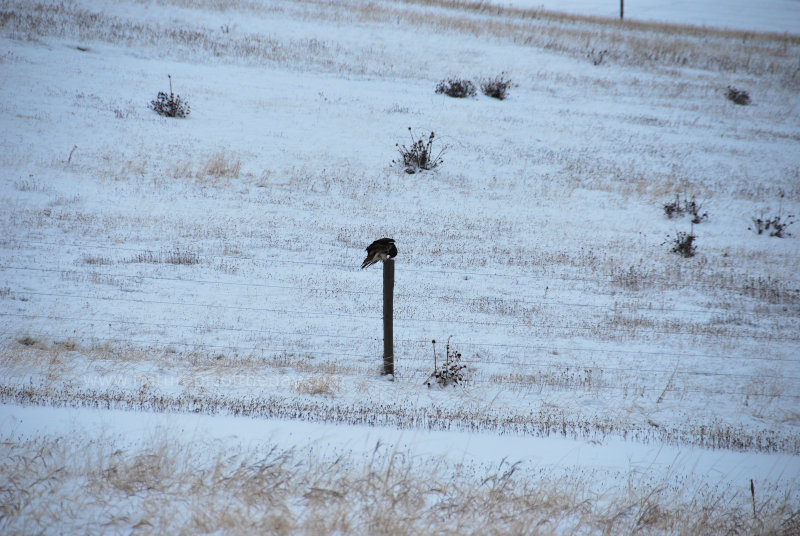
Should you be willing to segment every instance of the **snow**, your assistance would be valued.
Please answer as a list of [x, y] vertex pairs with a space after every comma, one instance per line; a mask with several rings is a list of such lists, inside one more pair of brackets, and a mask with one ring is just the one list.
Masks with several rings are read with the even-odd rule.
[[[800, 3], [795, 0], [769, 0], [758, 2], [743, 0], [674, 0], [669, 2], [661, 0], [626, 0], [624, 4], [624, 20], [665, 22], [691, 25], [756, 31], [798, 34], [800, 30]], [[614, 0], [493, 0], [493, 4], [525, 9], [539, 9], [574, 14], [618, 18], [620, 13], [620, 3]]]
[[[0, 434], [13, 444], [44, 437], [97, 439], [131, 450], [148, 429], [183, 443], [211, 437], [226, 447], [273, 444], [357, 459], [368, 457], [379, 443], [435, 464], [497, 467], [501, 460], [519, 461], [529, 479], [581, 471], [597, 493], [623, 486], [631, 473], [679, 482], [688, 494], [707, 485], [747, 495], [750, 479], [779, 496], [796, 497], [800, 475], [800, 246], [797, 236], [772, 238], [749, 231], [753, 217], [799, 214], [800, 181], [797, 41], [785, 36], [663, 35], [654, 30], [623, 30], [587, 22], [520, 20], [490, 13], [394, 2], [358, 3], [275, 2], [271, 3], [91, 2], [52, 4], [51, 20], [26, 2], [10, 2], [10, 12], [27, 14], [0, 27], [0, 353]], [[626, 18], [796, 34], [800, 1], [671, 3], [626, 1]], [[365, 245], [384, 235], [397, 239], [394, 334], [397, 373], [391, 382], [379, 375], [382, 351], [380, 265], [359, 271]], [[503, 71], [515, 82], [508, 99], [449, 99], [432, 91], [442, 77], [494, 77]], [[409, 176], [393, 164], [397, 143], [409, 144], [408, 129], [447, 147], [442, 167]], [[433, 339], [440, 364], [448, 339], [469, 367], [464, 388], [429, 389], [423, 385], [433, 368]], [[146, 104], [168, 86], [167, 74], [192, 111], [183, 121], [159, 117]], [[676, 197], [696, 198], [711, 216], [700, 224], [665, 217], [661, 206]], [[513, 5], [615, 17], [614, 4], [517, 1]], [[692, 230], [697, 236], [699, 255], [686, 260], [670, 252], [667, 237]], [[727, 85], [748, 89], [754, 104], [738, 107], [724, 98]], [[595, 66], [590, 54], [608, 48], [608, 57]]]
[[269, 444], [290, 445], [299, 451], [314, 450], [315, 456], [333, 460], [344, 454], [355, 459], [370, 457], [378, 443], [398, 452], [411, 452], [417, 458], [439, 462], [445, 460], [453, 465], [468, 462], [482, 466], [495, 465], [502, 457], [511, 463], [521, 462], [521, 470], [530, 472], [545, 469], [556, 475], [572, 472], [593, 472], [603, 480], [596, 493], [608, 486], [608, 480], [633, 473], [668, 475], [678, 481], [700, 482], [710, 487], [743, 488], [753, 475], [758, 475], [759, 484], [790, 487], [800, 479], [800, 467], [796, 456], [723, 451], [641, 444], [615, 440], [597, 443], [558, 438], [504, 437], [484, 433], [438, 432], [309, 422], [205, 415], [180, 415], [106, 410], [5, 406], [0, 429], [4, 437], [20, 440], [31, 437], [61, 437], [73, 434], [112, 438], [122, 448], [133, 448], [141, 438], [155, 433], [180, 435], [183, 442], [221, 440], [223, 445], [253, 447]]

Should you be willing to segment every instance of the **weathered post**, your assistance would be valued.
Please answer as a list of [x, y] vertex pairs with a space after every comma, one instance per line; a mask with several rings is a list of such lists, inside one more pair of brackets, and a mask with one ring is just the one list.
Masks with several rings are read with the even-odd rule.
[[620, 20], [623, 20], [624, 14], [624, 0], [620, 0]]
[[394, 375], [393, 329], [393, 300], [394, 278], [394, 259], [390, 258], [383, 261], [383, 316], [384, 340], [383, 375]]

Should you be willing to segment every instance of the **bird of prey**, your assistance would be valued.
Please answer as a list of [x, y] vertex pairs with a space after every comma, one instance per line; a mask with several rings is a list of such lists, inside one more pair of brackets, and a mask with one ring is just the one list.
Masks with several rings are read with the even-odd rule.
[[376, 240], [366, 248], [367, 256], [361, 265], [361, 269], [376, 263], [379, 261], [384, 261], [397, 255], [398, 251], [392, 238], [381, 238]]

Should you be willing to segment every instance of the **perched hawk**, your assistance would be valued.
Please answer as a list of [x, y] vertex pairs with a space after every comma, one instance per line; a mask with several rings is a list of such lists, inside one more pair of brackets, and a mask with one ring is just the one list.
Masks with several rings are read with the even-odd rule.
[[367, 256], [363, 262], [361, 267], [362, 269], [379, 261], [384, 261], [397, 255], [398, 251], [394, 243], [394, 239], [390, 238], [380, 238], [372, 243], [366, 248]]

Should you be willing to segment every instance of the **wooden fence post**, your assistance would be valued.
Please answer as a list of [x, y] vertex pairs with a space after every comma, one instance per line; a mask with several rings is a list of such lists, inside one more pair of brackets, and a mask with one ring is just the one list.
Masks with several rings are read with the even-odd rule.
[[393, 329], [393, 300], [394, 278], [394, 259], [388, 258], [383, 263], [383, 316], [384, 340], [383, 375], [389, 374], [394, 375]]
[[623, 20], [624, 12], [624, 0], [620, 0], [620, 20]]

